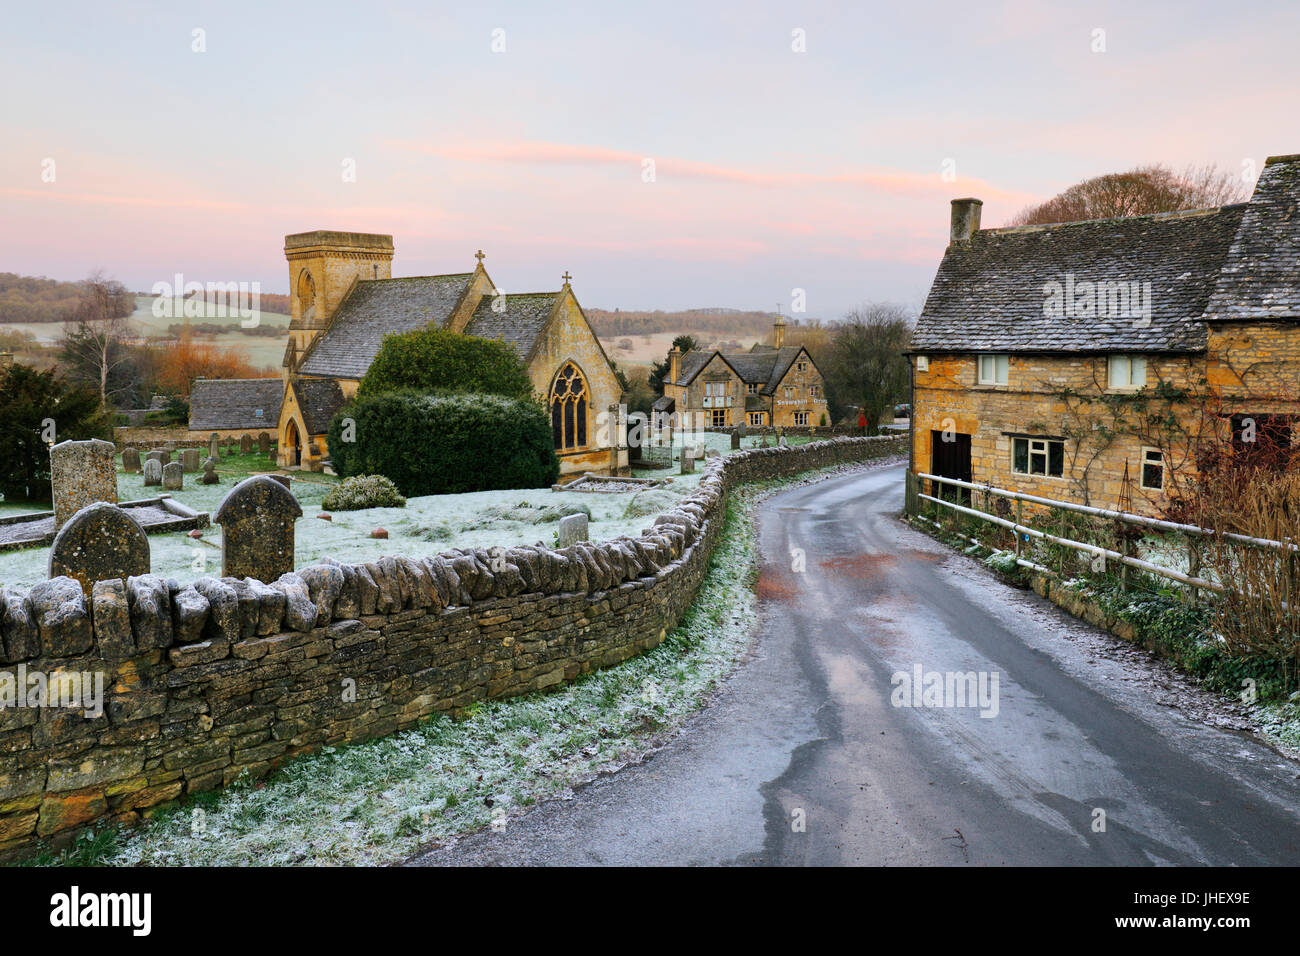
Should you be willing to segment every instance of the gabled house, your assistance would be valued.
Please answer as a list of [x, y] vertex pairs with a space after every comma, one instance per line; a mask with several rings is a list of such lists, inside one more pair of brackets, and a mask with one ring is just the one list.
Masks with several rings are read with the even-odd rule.
[[703, 421], [705, 427], [724, 428], [740, 425], [796, 427], [829, 425], [823, 377], [805, 348], [784, 345], [785, 322], [779, 318], [774, 327], [774, 346], [756, 344], [748, 351], [691, 350], [683, 354], [675, 347], [669, 354], [669, 368], [664, 380], [664, 395], [653, 405], [656, 413], [683, 415], [681, 421]]
[[1163, 514], [1183, 495], [1208, 444], [1248, 451], [1260, 441], [1290, 449], [1300, 393], [1300, 156], [1269, 157], [1249, 202], [1209, 209], [1053, 225], [979, 229], [981, 201], [963, 198], [952, 202], [951, 239], [911, 339], [909, 354], [913, 369], [911, 469], [1097, 506]]

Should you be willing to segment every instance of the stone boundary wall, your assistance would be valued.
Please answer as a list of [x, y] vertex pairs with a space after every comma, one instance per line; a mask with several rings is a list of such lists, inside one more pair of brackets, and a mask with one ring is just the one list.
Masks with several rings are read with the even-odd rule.
[[698, 488], [636, 538], [577, 544], [559, 551], [537, 546], [450, 551], [427, 559], [388, 557], [363, 565], [317, 564], [269, 582], [208, 577], [182, 587], [153, 575], [96, 582], [88, 598], [72, 578], [56, 578], [26, 590], [0, 590], [0, 699], [26, 675], [41, 673], [69, 699], [76, 674], [103, 674], [103, 713], [87, 717], [85, 708], [9, 707], [0, 710], [0, 859], [22, 856], [42, 842], [63, 846], [85, 825], [103, 818], [129, 823], [178, 797], [227, 785], [244, 772], [259, 778], [298, 753], [394, 733], [436, 712], [454, 711], [476, 700], [537, 692], [626, 659], [661, 642], [693, 600], [724, 522], [727, 492], [738, 483], [886, 456], [906, 450], [905, 438], [840, 438], [793, 447], [748, 450], [707, 462]]

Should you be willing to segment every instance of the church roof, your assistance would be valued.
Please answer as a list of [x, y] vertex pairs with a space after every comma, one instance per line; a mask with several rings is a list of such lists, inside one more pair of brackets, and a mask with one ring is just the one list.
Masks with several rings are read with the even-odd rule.
[[308, 433], [312, 435], [324, 434], [328, 432], [330, 422], [336, 413], [345, 403], [346, 399], [336, 379], [321, 379], [299, 378], [294, 380], [293, 387]]
[[284, 384], [281, 377], [264, 379], [196, 379], [191, 387], [189, 429], [193, 431], [220, 431], [224, 430], [273, 431], [277, 428], [284, 391]]
[[383, 337], [388, 334], [413, 331], [433, 323], [443, 324], [469, 287], [473, 273], [447, 275], [358, 281], [339, 308], [329, 328], [314, 344], [299, 370], [304, 375], [357, 379], [363, 378], [379, 350]]
[[488, 339], [499, 339], [512, 346], [521, 359], [526, 359], [547, 323], [562, 292], [506, 294], [499, 297], [485, 294], [464, 330], [465, 334]]

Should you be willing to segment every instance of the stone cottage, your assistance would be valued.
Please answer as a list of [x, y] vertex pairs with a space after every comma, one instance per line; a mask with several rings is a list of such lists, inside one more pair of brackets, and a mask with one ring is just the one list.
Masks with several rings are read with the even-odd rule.
[[691, 350], [683, 354], [675, 347], [669, 354], [669, 368], [664, 380], [664, 395], [653, 405], [656, 413], [679, 414], [692, 423], [702, 419], [706, 427], [763, 426], [804, 427], [830, 424], [823, 378], [808, 352], [800, 346], [785, 346], [785, 321], [779, 317], [774, 325], [773, 345], [756, 344], [748, 351]]
[[1300, 156], [1269, 157], [1249, 201], [1217, 208], [1052, 225], [981, 229], [979, 199], [952, 201], [951, 239], [911, 339], [909, 356], [913, 367], [911, 469], [1075, 502], [1160, 515], [1176, 505], [1209, 442], [1235, 457], [1270, 448], [1289, 452], [1300, 401]]

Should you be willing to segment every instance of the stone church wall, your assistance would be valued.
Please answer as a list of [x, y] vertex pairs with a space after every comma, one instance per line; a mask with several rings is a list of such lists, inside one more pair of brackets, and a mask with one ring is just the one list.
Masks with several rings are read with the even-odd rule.
[[365, 565], [321, 564], [291, 572], [272, 584], [208, 577], [182, 589], [155, 576], [97, 582], [87, 597], [71, 579], [57, 578], [30, 589], [0, 591], [0, 698], [34, 672], [48, 676], [50, 688], [68, 692], [83, 675], [103, 675], [103, 712], [89, 716], [81, 709], [5, 705], [0, 711], [0, 857], [21, 856], [43, 842], [63, 846], [85, 825], [105, 819], [128, 823], [177, 798], [229, 784], [243, 773], [258, 778], [294, 756], [330, 745], [383, 736], [479, 700], [542, 691], [659, 645], [694, 598], [722, 528], [727, 493], [735, 484], [898, 453], [906, 448], [903, 438], [834, 438], [802, 446], [749, 450], [709, 462], [697, 490], [634, 539], [578, 544], [562, 550], [533, 547], [448, 552], [425, 560], [391, 556]]

